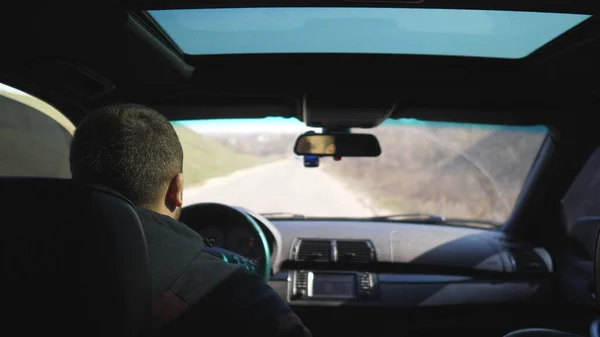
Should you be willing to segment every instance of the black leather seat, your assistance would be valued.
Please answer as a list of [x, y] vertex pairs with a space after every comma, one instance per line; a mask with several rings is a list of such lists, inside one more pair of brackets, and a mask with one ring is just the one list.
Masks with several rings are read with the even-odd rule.
[[1, 178], [0, 182], [2, 219], [0, 227], [1, 275], [0, 279], [1, 289], [0, 304], [4, 309], [0, 320], [2, 329], [5, 333], [25, 336], [59, 334], [63, 336], [137, 336], [146, 332], [151, 308], [151, 291], [146, 244], [140, 221], [132, 204], [114, 191], [100, 187], [79, 186], [68, 180], [31, 178]]

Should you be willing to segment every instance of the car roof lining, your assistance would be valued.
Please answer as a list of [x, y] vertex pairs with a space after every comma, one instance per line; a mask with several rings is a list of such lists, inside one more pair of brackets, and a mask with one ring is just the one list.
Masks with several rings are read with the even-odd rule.
[[[157, 106], [169, 119], [222, 118], [277, 116], [301, 117], [299, 105], [303, 96], [352, 95], [358, 93], [367, 96], [388, 95], [398, 102], [392, 118], [408, 117], [427, 120], [456, 121], [523, 125], [543, 124], [560, 128], [573, 128], [587, 118], [597, 105], [600, 73], [597, 66], [600, 20], [594, 16], [525, 58], [513, 60], [460, 57], [408, 55], [304, 54], [215, 55], [199, 56], [183, 55], [157, 30], [148, 25], [133, 8], [186, 7], [177, 1], [126, 1], [85, 7], [81, 15], [75, 16], [58, 7], [32, 14], [29, 19], [37, 23], [5, 21], [0, 24], [7, 29], [14, 25], [22, 27], [27, 44], [21, 40], [0, 56], [0, 81], [35, 95], [60, 109], [76, 124], [88, 110], [107, 103], [129, 101]], [[25, 70], [40, 60], [65, 62], [85, 65], [109, 80], [117, 88], [101, 98], [79, 99], [60, 89], [56, 81], [39, 82], [44, 72], [32, 75]], [[589, 1], [556, 1], [499, 1], [483, 7], [517, 10], [546, 10], [594, 13]], [[467, 1], [454, 1], [438, 7], [476, 8], [484, 6]], [[186, 6], [199, 5], [199, 1], [190, 1]], [[332, 6], [341, 2], [324, 2], [323, 5]], [[428, 6], [435, 7], [436, 2], [427, 1]], [[80, 39], [84, 33], [90, 41]], [[219, 2], [224, 6], [235, 2]], [[80, 32], [71, 32], [75, 25]], [[565, 124], [564, 113], [570, 117]], [[297, 7], [301, 2], [288, 3]], [[211, 4], [202, 2], [204, 8]]]

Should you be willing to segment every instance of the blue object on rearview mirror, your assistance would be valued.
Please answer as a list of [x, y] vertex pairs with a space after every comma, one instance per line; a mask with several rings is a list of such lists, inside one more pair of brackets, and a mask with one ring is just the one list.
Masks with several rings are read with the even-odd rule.
[[307, 167], [318, 167], [319, 165], [319, 156], [306, 155], [305, 157], [304, 155], [304, 166]]

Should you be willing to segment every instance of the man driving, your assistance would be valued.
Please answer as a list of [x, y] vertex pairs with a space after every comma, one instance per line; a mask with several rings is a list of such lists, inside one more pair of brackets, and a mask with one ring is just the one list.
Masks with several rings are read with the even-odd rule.
[[168, 120], [154, 109], [136, 104], [123, 104], [104, 107], [88, 115], [76, 129], [71, 146], [70, 163], [73, 180], [88, 184], [102, 184], [122, 194], [135, 204], [145, 233], [148, 248], [154, 301], [152, 319], [153, 331], [175, 336], [211, 335], [220, 336], [242, 335], [273, 336], [312, 336], [309, 331], [281, 298], [262, 278], [237, 265], [230, 264], [203, 252], [205, 245], [203, 238], [178, 220], [183, 202], [183, 150], [175, 130]]

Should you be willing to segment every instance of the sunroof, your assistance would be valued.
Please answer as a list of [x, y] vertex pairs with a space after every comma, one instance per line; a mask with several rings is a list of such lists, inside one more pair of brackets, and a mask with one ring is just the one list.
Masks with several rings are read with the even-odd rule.
[[184, 53], [198, 55], [288, 53], [349, 53], [438, 55], [484, 57], [517, 59], [523, 58], [591, 16], [587, 15], [554, 13], [438, 9], [377, 8], [224, 8], [216, 9], [173, 10], [148, 11]]

